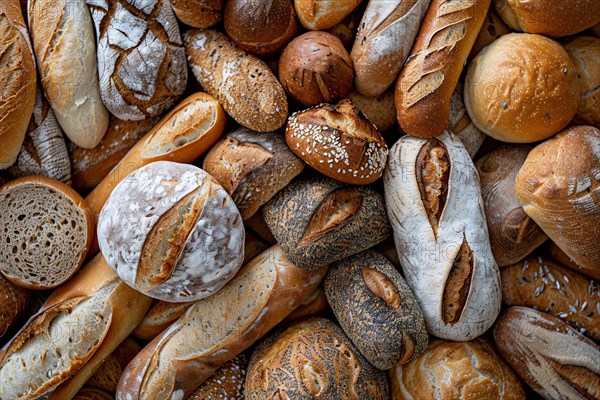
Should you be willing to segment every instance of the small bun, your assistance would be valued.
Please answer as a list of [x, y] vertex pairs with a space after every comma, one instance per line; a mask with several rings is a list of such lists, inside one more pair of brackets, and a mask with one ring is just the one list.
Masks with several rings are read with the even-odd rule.
[[468, 114], [479, 129], [488, 135], [500, 141], [519, 143], [535, 142], [548, 138], [566, 127], [576, 113], [579, 102], [579, 88], [575, 67], [563, 47], [558, 43], [541, 35], [519, 34], [510, 34], [501, 37], [479, 53], [470, 65], [465, 84], [465, 104]]
[[600, 22], [600, 9], [598, 0], [563, 0], [550, 2], [546, 0], [494, 0], [496, 9], [504, 21], [513, 29], [523, 32], [540, 34], [552, 37], [558, 37], [572, 35], [592, 27]]
[[351, 58], [339, 38], [328, 32], [307, 32], [296, 38], [284, 49], [279, 62], [279, 78], [287, 93], [295, 99], [305, 105], [310, 106], [325, 102], [335, 102], [345, 97], [351, 91], [354, 74]]
[[565, 44], [565, 48], [572, 60], [579, 78], [580, 97], [580, 101], [575, 120], [580, 123], [589, 124], [594, 126], [600, 128], [600, 39], [589, 36], [581, 36]]

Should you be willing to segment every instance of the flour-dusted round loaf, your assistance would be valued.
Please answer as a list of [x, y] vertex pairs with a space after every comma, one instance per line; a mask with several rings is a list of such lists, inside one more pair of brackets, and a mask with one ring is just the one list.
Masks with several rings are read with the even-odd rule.
[[404, 364], [421, 354], [427, 346], [428, 338], [423, 315], [415, 298], [410, 289], [400, 274], [384, 256], [374, 251], [366, 251], [345, 259], [332, 265], [325, 279], [324, 286], [328, 301], [341, 327], [361, 353], [370, 363], [379, 369], [386, 370], [397, 364]]
[[259, 343], [252, 356], [248, 368], [245, 386], [245, 393], [247, 400], [284, 399], [302, 400], [323, 399], [354, 399], [385, 400], [389, 399], [389, 388], [384, 374], [368, 363], [338, 325], [328, 319], [320, 318], [313, 318], [293, 324], [283, 332], [275, 332]]
[[92, 243], [94, 222], [91, 211], [82, 197], [69, 186], [59, 181], [40, 176], [30, 176], [14, 180], [0, 188], [0, 272], [7, 278], [18, 285], [35, 289], [43, 289], [54, 288], [69, 279], [82, 264]]
[[565, 43], [565, 48], [573, 62], [579, 78], [580, 96], [580, 101], [575, 120], [580, 123], [589, 124], [594, 126], [600, 129], [600, 38], [596, 38], [591, 36], [580, 36], [569, 42]]
[[101, 97], [108, 110], [117, 117], [124, 120], [139, 120], [157, 116], [170, 108], [184, 91], [187, 80], [187, 68], [184, 50], [176, 18], [168, 1], [164, 0], [147, 1], [115, 0], [87, 0], [95, 26], [98, 44], [97, 53]]
[[243, 261], [245, 232], [240, 214], [230, 196], [214, 179], [200, 168], [187, 164], [160, 161], [149, 164], [128, 175], [113, 191], [100, 213], [97, 232], [100, 248], [108, 263], [126, 283], [147, 295], [159, 299], [174, 302], [186, 302], [201, 299], [214, 293], [224, 286], [237, 272]]

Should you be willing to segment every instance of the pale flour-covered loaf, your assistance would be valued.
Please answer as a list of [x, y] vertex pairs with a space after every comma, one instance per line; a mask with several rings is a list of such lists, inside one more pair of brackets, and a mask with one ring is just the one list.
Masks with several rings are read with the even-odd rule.
[[70, 140], [82, 148], [93, 148], [98, 144], [107, 131], [109, 115], [101, 100], [96, 59], [96, 48], [92, 21], [85, 0], [30, 0], [28, 11], [29, 26], [43, 88], [61, 127]]
[[459, 139], [451, 133], [446, 133], [435, 139], [427, 140], [406, 136], [400, 139], [392, 148], [387, 169], [384, 174], [384, 185], [387, 210], [393, 230], [396, 247], [407, 282], [421, 306], [429, 333], [450, 340], [470, 340], [482, 334], [492, 325], [500, 310], [501, 299], [499, 271], [491, 251], [477, 172], [469, 155]]
[[124, 120], [140, 120], [156, 116], [169, 109], [183, 92], [187, 81], [187, 69], [184, 50], [176, 18], [168, 1], [164, 0], [145, 1], [141, 0], [87, 0], [95, 25], [98, 42], [98, 67], [102, 100], [110, 112], [117, 117]]
[[128, 175], [114, 190], [100, 213], [97, 232], [100, 248], [110, 265], [126, 283], [151, 297], [172, 302], [187, 302], [207, 297], [222, 288], [235, 274], [241, 266], [244, 255], [244, 229], [241, 217], [231, 197], [213, 178], [201, 169], [191, 165], [163, 161], [152, 163]]

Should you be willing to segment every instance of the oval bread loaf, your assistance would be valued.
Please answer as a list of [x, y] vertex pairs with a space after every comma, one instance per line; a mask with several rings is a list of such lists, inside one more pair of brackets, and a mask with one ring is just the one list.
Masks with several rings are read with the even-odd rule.
[[222, 11], [225, 0], [170, 0], [170, 3], [178, 19], [185, 24], [197, 28], [206, 28], [220, 22], [222, 17]]
[[319, 286], [308, 296], [302, 302], [298, 308], [297, 308], [284, 319], [283, 323], [297, 321], [306, 319], [310, 317], [321, 316], [331, 310], [330, 306], [327, 300], [327, 298], [322, 286]]
[[490, 7], [488, 14], [479, 33], [471, 50], [469, 57], [469, 61], [476, 57], [480, 51], [500, 37], [511, 32], [511, 30], [502, 20], [496, 11], [494, 7]]

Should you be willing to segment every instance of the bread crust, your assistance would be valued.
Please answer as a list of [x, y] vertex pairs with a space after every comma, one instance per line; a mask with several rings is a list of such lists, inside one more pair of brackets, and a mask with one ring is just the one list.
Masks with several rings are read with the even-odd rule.
[[579, 78], [580, 96], [580, 101], [575, 120], [580, 123], [587, 124], [600, 128], [600, 68], [597, 67], [600, 63], [600, 38], [588, 36], [581, 36], [564, 44], [565, 48], [570, 57], [573, 62]]
[[170, 0], [170, 3], [178, 19], [185, 24], [197, 28], [207, 28], [221, 21], [222, 17], [222, 11], [224, 4], [224, 0]]
[[0, 339], [4, 335], [26, 310], [31, 299], [31, 292], [27, 289], [16, 285], [7, 279], [0, 275]]
[[356, 8], [360, 4], [362, 0], [338, 0], [333, 2], [316, 0], [294, 0], [294, 6], [299, 19], [304, 28], [315, 31], [322, 30], [326, 30], [334, 26], [340, 22]]

